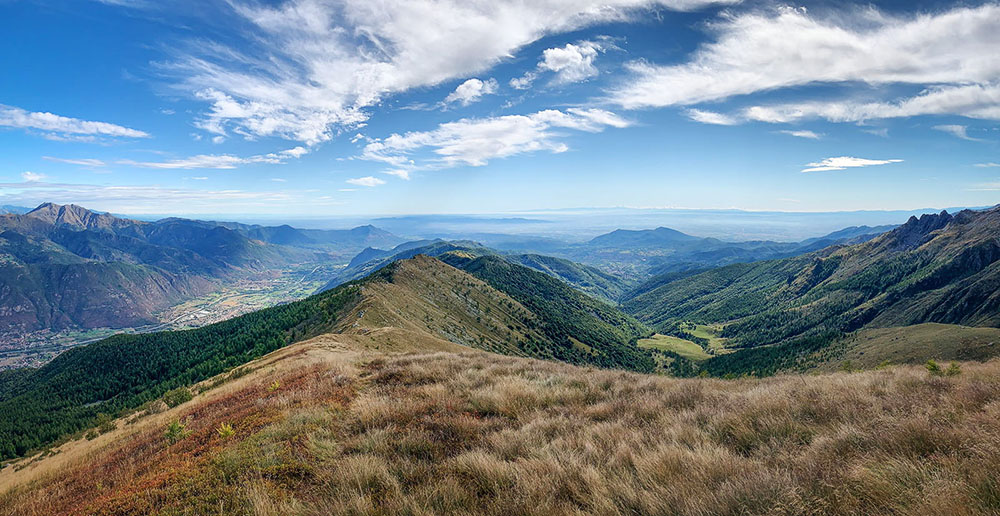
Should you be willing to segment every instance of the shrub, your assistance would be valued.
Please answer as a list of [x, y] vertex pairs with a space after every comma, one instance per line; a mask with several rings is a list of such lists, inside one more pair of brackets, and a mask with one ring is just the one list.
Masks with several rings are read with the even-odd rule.
[[99, 434], [98, 433], [95, 429], [91, 429], [85, 434], [85, 438], [88, 440], [93, 440], [97, 438]]
[[169, 444], [173, 444], [185, 438], [190, 432], [186, 430], [186, 426], [177, 419], [174, 419], [167, 427], [165, 431], [165, 437]]
[[944, 371], [945, 376], [956, 376], [961, 374], [961, 368], [958, 363], [953, 361], [950, 364], [947, 370]]
[[235, 430], [230, 423], [222, 422], [217, 429], [217, 432], [220, 438], [227, 439], [235, 434]]
[[101, 434], [107, 433], [115, 429], [116, 429], [116, 425], [110, 415], [103, 413], [98, 413], [96, 421], [97, 423], [97, 431]]
[[926, 362], [925, 367], [929, 373], [933, 376], [940, 376], [944, 374], [937, 362], [931, 359]]
[[193, 395], [189, 389], [185, 387], [180, 387], [166, 392], [163, 396], [164, 402], [171, 408], [175, 407], [192, 399]]
[[268, 390], [271, 392], [278, 390], [280, 387], [280, 383], [278, 380], [274, 380], [274, 382], [269, 385]]

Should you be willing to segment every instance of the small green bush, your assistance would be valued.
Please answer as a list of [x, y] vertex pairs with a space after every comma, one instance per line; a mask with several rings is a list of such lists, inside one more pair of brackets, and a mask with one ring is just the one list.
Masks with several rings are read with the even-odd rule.
[[933, 360], [928, 360], [925, 365], [928, 372], [933, 376], [942, 376], [943, 372], [937, 362]]
[[165, 431], [165, 437], [169, 444], [173, 444], [183, 439], [191, 433], [186, 430], [186, 426], [175, 418], [167, 427]]
[[217, 429], [217, 432], [220, 438], [227, 439], [235, 434], [235, 431], [233, 427], [230, 423], [223, 422]]
[[952, 361], [949, 366], [944, 372], [944, 376], [956, 376], [961, 374], [961, 369], [960, 365], [956, 362]]
[[192, 399], [193, 395], [189, 389], [185, 387], [180, 387], [166, 392], [163, 396], [164, 402], [171, 408], [175, 407]]
[[97, 431], [101, 434], [107, 433], [117, 428], [113, 420], [111, 416], [105, 413], [98, 413], [96, 418], [97, 426]]

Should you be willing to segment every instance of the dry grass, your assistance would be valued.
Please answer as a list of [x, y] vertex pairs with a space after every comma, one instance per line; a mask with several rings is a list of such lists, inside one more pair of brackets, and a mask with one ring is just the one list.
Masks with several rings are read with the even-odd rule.
[[[751, 514], [998, 514], [1000, 503], [1000, 361], [965, 365], [957, 377], [932, 377], [923, 368], [905, 367], [870, 372], [735, 380], [676, 379], [580, 368], [554, 363], [469, 352], [413, 355], [359, 355], [353, 368], [327, 363], [283, 374], [278, 392], [267, 392], [265, 378], [222, 399], [188, 409], [190, 437], [167, 449], [160, 427], [106, 448], [89, 461], [0, 497], [0, 514], [237, 514], [270, 515], [383, 514], [653, 514], [708, 515]], [[220, 440], [215, 430], [223, 420], [233, 423], [236, 435]]]

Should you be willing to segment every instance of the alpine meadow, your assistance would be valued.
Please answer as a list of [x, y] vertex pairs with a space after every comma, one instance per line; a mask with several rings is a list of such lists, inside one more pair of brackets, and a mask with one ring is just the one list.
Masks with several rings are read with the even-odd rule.
[[0, 0], [0, 204], [0, 516], [653, 515], [1000, 515], [1000, 25], [1000, 2], [973, 1], [518, 0]]

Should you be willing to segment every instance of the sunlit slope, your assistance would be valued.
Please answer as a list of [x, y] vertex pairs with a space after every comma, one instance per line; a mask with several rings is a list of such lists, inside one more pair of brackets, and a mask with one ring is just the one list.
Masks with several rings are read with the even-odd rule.
[[209, 514], [253, 515], [420, 514], [748, 514], [900, 514], [996, 514], [1000, 508], [995, 472], [1000, 466], [1000, 363], [962, 364], [956, 376], [933, 376], [921, 367], [895, 367], [878, 371], [749, 379], [676, 379], [497, 355], [478, 351], [453, 352], [444, 341], [429, 353], [400, 339], [391, 353], [366, 335], [326, 335], [286, 347], [241, 368], [243, 375], [227, 374], [193, 386], [197, 397], [172, 409], [154, 408], [111, 423], [115, 428], [96, 438], [64, 444], [55, 454], [0, 470], [0, 515]]
[[639, 349], [634, 342], [649, 332], [634, 319], [543, 274], [512, 264], [473, 261], [477, 277], [432, 258], [422, 256], [396, 262], [366, 278], [302, 300], [193, 330], [136, 335], [121, 335], [68, 351], [40, 369], [2, 375], [0, 382], [11, 387], [0, 394], [0, 458], [17, 457], [93, 425], [99, 414], [119, 415], [161, 396], [167, 390], [197, 382], [292, 343], [324, 333], [338, 333], [367, 336], [392, 348], [394, 339], [401, 336], [435, 346], [447, 342], [510, 354], [560, 360], [573, 363], [649, 371], [655, 366], [649, 352]]
[[733, 345], [747, 347], [777, 343], [793, 338], [872, 327], [892, 327], [932, 322], [978, 326], [1000, 326], [1000, 207], [980, 212], [965, 210], [954, 216], [944, 213], [914, 218], [896, 229], [862, 244], [832, 248], [799, 257], [724, 267], [663, 284], [626, 302], [623, 309], [657, 328], [685, 319], [700, 322], [730, 322], [723, 331]]

